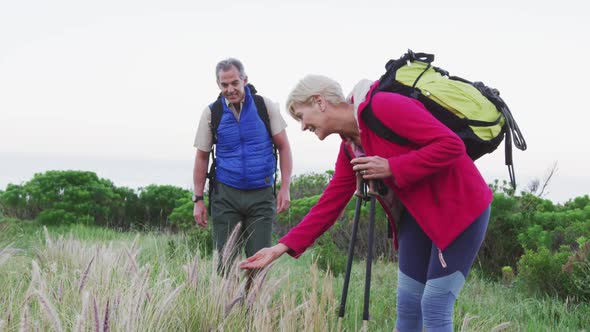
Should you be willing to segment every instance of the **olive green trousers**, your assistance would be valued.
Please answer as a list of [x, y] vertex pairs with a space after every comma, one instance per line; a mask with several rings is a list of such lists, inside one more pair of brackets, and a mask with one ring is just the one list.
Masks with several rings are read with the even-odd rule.
[[[247, 258], [253, 255], [260, 249], [271, 246], [272, 225], [276, 215], [276, 199], [274, 195], [272, 186], [260, 189], [242, 190], [218, 182], [212, 196], [211, 215], [212, 219], [214, 244], [219, 254], [220, 262], [219, 269], [223, 261], [232, 264], [238, 254], [244, 247]], [[234, 246], [229, 252], [233, 257], [222, 257], [224, 248], [233, 230], [240, 222], [242, 223], [240, 233], [236, 243], [228, 245]]]

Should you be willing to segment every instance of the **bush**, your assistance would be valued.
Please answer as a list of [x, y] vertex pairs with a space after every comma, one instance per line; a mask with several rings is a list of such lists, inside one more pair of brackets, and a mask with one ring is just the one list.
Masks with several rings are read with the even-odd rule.
[[165, 228], [169, 226], [169, 216], [176, 207], [186, 202], [186, 199], [190, 199], [191, 194], [188, 190], [169, 185], [151, 185], [139, 189], [139, 204], [142, 206], [144, 213], [143, 219], [150, 225]]
[[167, 185], [150, 185], [137, 191], [124, 187], [117, 188], [110, 180], [99, 178], [94, 172], [66, 170], [68, 171], [51, 171], [35, 174], [31, 180], [21, 185], [9, 184], [5, 191], [0, 191], [0, 208], [1, 214], [7, 217], [22, 219], [34, 219], [39, 218], [41, 222], [49, 224], [72, 223], [80, 223], [124, 229], [169, 228], [169, 215], [179, 204], [179, 199], [190, 200], [190, 191]]
[[292, 200], [290, 204], [290, 208], [286, 211], [278, 215], [274, 229], [276, 234], [280, 237], [287, 233], [290, 229], [297, 225], [305, 216], [309, 211], [318, 201], [321, 195], [313, 195], [315, 196], [306, 197]]
[[103, 179], [99, 179], [94, 172], [70, 171], [50, 171], [40, 174], [35, 174], [33, 178], [21, 186], [17, 185], [8, 185], [7, 190], [0, 195], [0, 205], [6, 216], [24, 219], [33, 219], [39, 217], [51, 224], [76, 222], [80, 220], [101, 225], [109, 225], [124, 204], [111, 181]]
[[583, 302], [590, 302], [590, 242], [585, 238], [580, 238], [579, 240], [580, 246], [568, 259], [567, 263], [561, 269], [568, 274], [572, 281], [572, 296]]
[[483, 271], [496, 277], [501, 277], [501, 272], [503, 267], [508, 266], [515, 268], [518, 260], [524, 251], [521, 244], [517, 240], [518, 235], [526, 228], [527, 221], [519, 212], [519, 205], [518, 200], [514, 197], [499, 193], [495, 193], [491, 209], [491, 214], [485, 239], [478, 254], [476, 263]]
[[187, 231], [197, 226], [196, 225], [193, 214], [194, 204], [191, 199], [187, 198], [179, 200], [178, 205], [171, 213], [169, 217], [169, 222], [173, 225], [178, 229], [182, 231]]
[[302, 198], [319, 195], [324, 191], [330, 180], [334, 172], [328, 171], [323, 173], [309, 173], [297, 176], [293, 176], [290, 186], [291, 199], [296, 200]]
[[[205, 228], [202, 228], [196, 225], [193, 215], [194, 204], [190, 198], [186, 197], [181, 199], [177, 202], [178, 207], [173, 210], [169, 217], [169, 220], [172, 225], [179, 230], [185, 233], [188, 239], [189, 247], [194, 250], [199, 250], [204, 255], [208, 256], [212, 254], [213, 250], [213, 243], [211, 229], [211, 225]], [[205, 205], [207, 205], [207, 201], [205, 201]]]
[[527, 249], [525, 253], [520, 259], [518, 263], [518, 268], [519, 272], [517, 278], [519, 285], [532, 293], [547, 294], [564, 298], [572, 294], [573, 285], [570, 277], [562, 268], [566, 263], [571, 253], [570, 249], [566, 247], [562, 247], [558, 252], [553, 253], [544, 246], [535, 251]]
[[84, 221], [88, 222], [89, 217], [84, 218], [73, 213], [65, 211], [61, 209], [48, 209], [50, 210], [45, 210], [38, 214], [37, 219], [41, 224], [48, 225], [70, 224], [72, 223], [79, 222], [79, 219], [84, 219]]
[[561, 246], [555, 253], [545, 247], [540, 247], [537, 251], [529, 250], [522, 256], [519, 262], [519, 273], [517, 279], [527, 290], [536, 293], [543, 293], [582, 302], [590, 301], [590, 243], [583, 236], [579, 240], [579, 247], [573, 250], [568, 246]]
[[201, 255], [206, 256], [211, 256], [213, 252], [213, 242], [212, 235], [211, 226], [205, 228], [193, 227], [188, 231], [186, 233], [188, 240], [188, 244], [190, 248], [196, 251], [200, 251]]
[[317, 256], [317, 265], [323, 270], [332, 272], [335, 277], [345, 272], [346, 266], [347, 255], [342, 253], [342, 250], [336, 246], [328, 232], [319, 239], [316, 245], [314, 252]]

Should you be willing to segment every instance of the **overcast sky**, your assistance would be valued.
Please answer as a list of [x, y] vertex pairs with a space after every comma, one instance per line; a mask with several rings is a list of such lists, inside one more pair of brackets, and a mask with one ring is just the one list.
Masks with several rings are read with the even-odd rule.
[[[250, 81], [264, 95], [280, 103], [294, 154], [294, 174], [333, 169], [339, 137], [331, 137], [320, 143], [314, 135], [303, 131], [284, 111], [284, 101], [292, 86], [307, 73], [327, 74], [341, 83], [346, 94], [361, 78], [378, 79], [387, 60], [401, 56], [408, 48], [436, 54], [435, 64], [459, 76], [498, 88], [525, 136], [529, 150], [515, 152], [515, 169], [521, 189], [533, 178], [542, 178], [555, 162], [559, 169], [551, 182], [547, 198], [559, 201], [590, 193], [588, 127], [590, 119], [587, 97], [590, 18], [589, 5], [584, 1], [486, 1], [484, 5], [475, 5], [476, 1], [322, 1], [318, 0], [280, 1], [131, 1], [0, 0], [0, 187], [29, 180], [34, 173], [52, 169], [89, 169], [121, 186], [138, 187], [154, 183], [192, 187], [193, 138], [202, 109], [217, 96], [214, 68], [217, 61], [231, 56], [243, 60]], [[495, 154], [484, 157], [476, 163], [487, 180], [508, 178], [501, 147]]]

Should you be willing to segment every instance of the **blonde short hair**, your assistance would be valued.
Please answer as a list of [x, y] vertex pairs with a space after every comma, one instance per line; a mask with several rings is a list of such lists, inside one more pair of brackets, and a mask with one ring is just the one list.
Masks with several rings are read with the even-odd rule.
[[294, 119], [299, 120], [295, 115], [294, 106], [297, 105], [312, 105], [312, 97], [317, 96], [321, 96], [332, 104], [336, 105], [342, 102], [345, 102], [345, 97], [339, 83], [328, 77], [320, 75], [308, 75], [299, 81], [289, 94], [286, 103], [286, 108]]

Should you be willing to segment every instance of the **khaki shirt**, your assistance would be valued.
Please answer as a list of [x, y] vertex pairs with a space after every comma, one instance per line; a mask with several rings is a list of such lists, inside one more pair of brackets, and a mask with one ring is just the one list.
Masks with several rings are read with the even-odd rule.
[[[211, 109], [207, 106], [202, 113], [195, 137], [194, 146], [199, 150], [206, 152], [210, 152], [212, 148], [211, 117]], [[280, 113], [279, 104], [274, 102], [267, 98], [263, 97], [268, 112], [271, 131], [271, 135], [274, 136], [284, 130], [287, 126], [287, 124]], [[233, 105], [227, 103], [227, 99], [225, 99], [228, 106], [238, 121], [240, 117], [240, 113], [238, 113]], [[240, 108], [242, 110], [243, 103], [242, 101]]]

